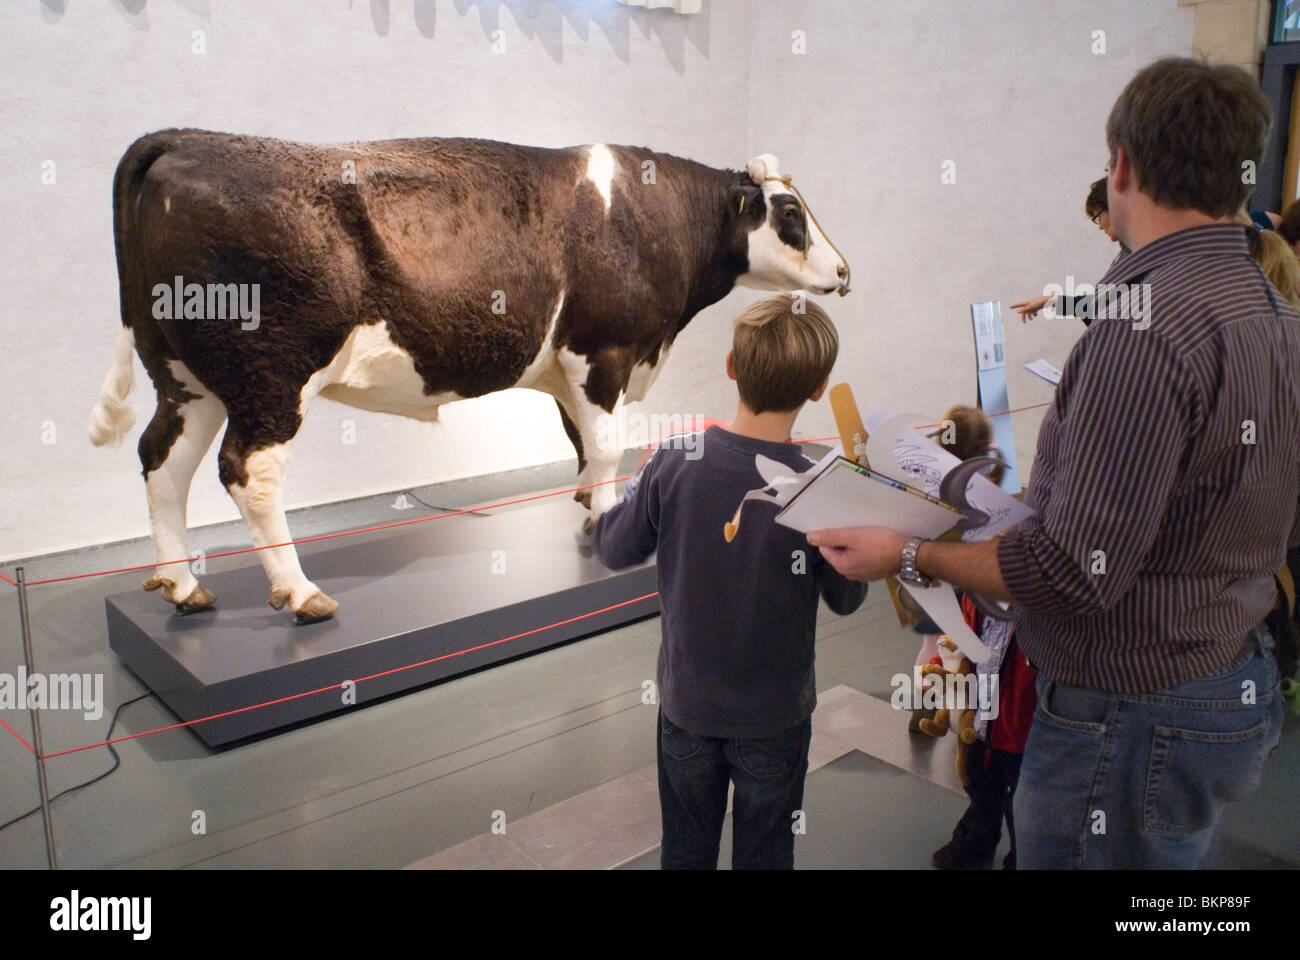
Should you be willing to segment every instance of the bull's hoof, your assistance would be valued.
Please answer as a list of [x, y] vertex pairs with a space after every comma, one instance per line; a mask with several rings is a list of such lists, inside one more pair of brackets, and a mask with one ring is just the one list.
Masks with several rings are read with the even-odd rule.
[[590, 509], [592, 505], [592, 501], [593, 491], [589, 490], [579, 490], [574, 495], [574, 500], [582, 504], [587, 508]]
[[186, 599], [176, 604], [177, 612], [183, 615], [213, 608], [217, 599], [216, 595], [198, 583]]
[[196, 584], [188, 596], [183, 599], [176, 599], [176, 582], [170, 578], [154, 576], [147, 579], [143, 584], [144, 589], [151, 592], [160, 590], [164, 599], [174, 604], [178, 613], [182, 615], [212, 608], [217, 600], [216, 596], [200, 584]]
[[155, 576], [144, 580], [143, 587], [144, 591], [152, 592], [163, 588], [163, 597], [170, 602], [172, 599], [171, 593], [175, 586], [174, 580]]
[[309, 596], [302, 606], [294, 610], [297, 623], [311, 623], [330, 618], [338, 609], [339, 603], [318, 590]]
[[270, 595], [269, 604], [276, 610], [282, 609], [290, 599], [290, 590], [279, 588], [273, 588]]

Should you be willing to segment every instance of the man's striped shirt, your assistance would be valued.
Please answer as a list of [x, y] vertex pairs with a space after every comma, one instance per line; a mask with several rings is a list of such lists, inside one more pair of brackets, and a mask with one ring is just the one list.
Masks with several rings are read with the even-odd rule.
[[[1289, 546], [1300, 545], [1300, 320], [1250, 258], [1243, 226], [1216, 224], [1180, 230], [1149, 243], [1113, 265], [1099, 284], [1099, 317], [1078, 341], [1065, 364], [1054, 402], [1042, 422], [1027, 501], [1037, 513], [1000, 539], [997, 555], [1004, 581], [1024, 611], [1015, 636], [1035, 667], [1054, 680], [1118, 692], [1158, 691], [1206, 674], [1234, 659], [1275, 601], [1274, 576]], [[1107, 317], [1101, 298], [1116, 306]]]

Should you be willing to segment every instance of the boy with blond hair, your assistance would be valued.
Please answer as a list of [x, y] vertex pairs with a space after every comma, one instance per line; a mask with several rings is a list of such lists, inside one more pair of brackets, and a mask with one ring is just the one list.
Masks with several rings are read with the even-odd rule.
[[752, 506], [731, 543], [722, 532], [745, 493], [765, 485], [754, 463], [760, 454], [802, 473], [813, 464], [791, 441], [791, 428], [803, 404], [821, 398], [838, 351], [838, 334], [824, 310], [813, 303], [780, 295], [756, 303], [735, 319], [733, 349], [726, 357], [726, 373], [738, 386], [739, 410], [728, 430], [713, 425], [701, 434], [666, 441], [627, 486], [619, 503], [601, 518], [594, 531], [595, 548], [606, 565], [616, 568], [637, 564], [656, 552], [663, 636], [658, 663], [658, 769], [663, 832], [661, 864], [664, 869], [716, 869], [729, 785], [734, 784], [733, 869], [791, 869], [815, 706], [814, 643], [819, 593], [840, 616], [859, 608], [867, 588], [838, 574], [798, 532], [774, 523], [771, 507]]

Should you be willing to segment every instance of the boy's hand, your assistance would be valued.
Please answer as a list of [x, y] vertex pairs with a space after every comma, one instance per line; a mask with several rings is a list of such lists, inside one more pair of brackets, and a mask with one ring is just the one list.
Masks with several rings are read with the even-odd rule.
[[900, 572], [902, 549], [908, 538], [882, 527], [858, 527], [812, 531], [808, 535], [808, 542], [813, 546], [819, 547], [823, 556], [839, 573], [850, 579], [864, 582], [884, 579]]

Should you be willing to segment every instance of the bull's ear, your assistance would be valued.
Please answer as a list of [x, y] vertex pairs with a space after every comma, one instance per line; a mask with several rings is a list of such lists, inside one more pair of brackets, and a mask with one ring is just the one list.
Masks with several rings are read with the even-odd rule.
[[762, 202], [762, 192], [760, 188], [751, 184], [740, 183], [733, 186], [731, 192], [731, 209], [734, 215], [741, 216], [759, 208]]

